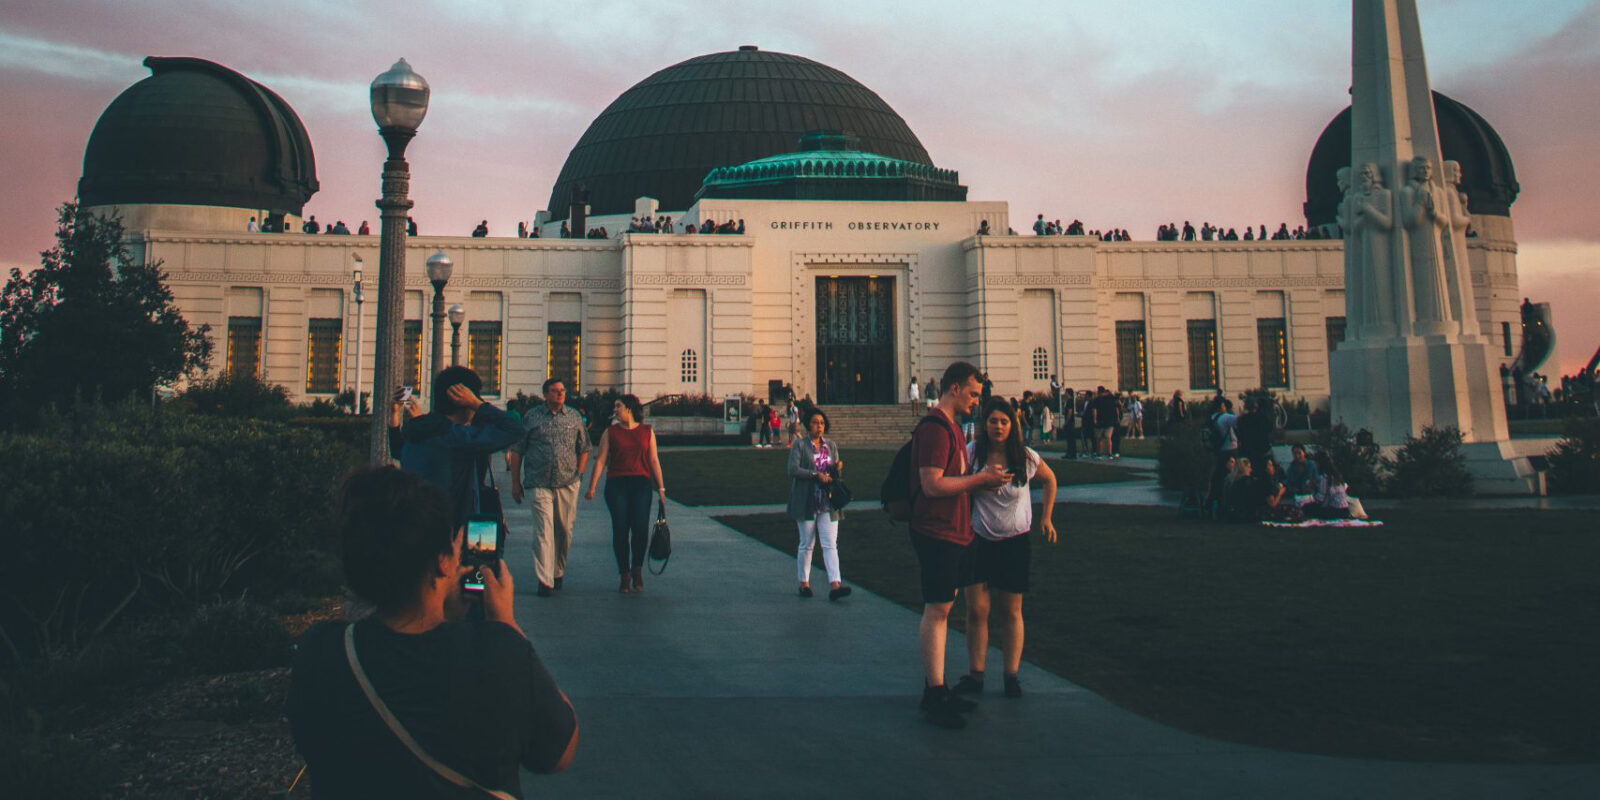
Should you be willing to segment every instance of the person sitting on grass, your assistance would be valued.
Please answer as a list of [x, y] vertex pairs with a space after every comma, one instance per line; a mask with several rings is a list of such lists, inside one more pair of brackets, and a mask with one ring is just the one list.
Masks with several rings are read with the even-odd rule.
[[1308, 456], [1306, 446], [1296, 443], [1291, 448], [1292, 460], [1286, 471], [1284, 483], [1288, 493], [1293, 497], [1308, 496], [1314, 493], [1321, 474], [1316, 465]]
[[1256, 478], [1264, 504], [1259, 510], [1258, 517], [1263, 520], [1286, 522], [1298, 521], [1302, 516], [1292, 497], [1288, 495], [1276, 460], [1269, 457], [1264, 460], [1261, 474]]
[[514, 619], [514, 581], [503, 560], [481, 570], [486, 620], [464, 620], [464, 581], [474, 568], [462, 566], [463, 528], [455, 524], [447, 494], [419, 477], [388, 466], [356, 472], [342, 486], [337, 517], [346, 582], [377, 611], [363, 622], [322, 622], [300, 637], [285, 707], [296, 749], [304, 757], [316, 798], [522, 796], [520, 767], [539, 773], [560, 772], [572, 762], [578, 740], [577, 715]]
[[1232, 480], [1238, 459], [1235, 455], [1225, 454], [1216, 463], [1209, 482], [1205, 505], [1212, 519], [1219, 521], [1226, 519], [1227, 489]]
[[974, 492], [971, 497], [973, 531], [972, 558], [974, 583], [962, 589], [966, 602], [967, 639], [970, 671], [951, 690], [956, 694], [979, 694], [983, 688], [988, 646], [988, 623], [991, 589], [1002, 616], [999, 635], [1004, 662], [1003, 689], [1005, 697], [1017, 698], [1023, 695], [1018, 677], [1024, 641], [1023, 595], [1028, 591], [1033, 513], [1029, 484], [1037, 481], [1042, 487], [1042, 513], [1039, 519], [1040, 533], [1052, 545], [1058, 540], [1052, 519], [1057, 486], [1055, 475], [1036, 451], [1023, 446], [1017, 433], [1018, 421], [1006, 403], [991, 401], [985, 410], [976, 441], [968, 445], [969, 472], [978, 472], [992, 465], [1012, 474], [1011, 481], [991, 491]]
[[1224, 520], [1231, 522], [1252, 523], [1261, 521], [1261, 509], [1266, 506], [1267, 497], [1262, 482], [1254, 479], [1252, 464], [1248, 458], [1240, 457], [1236, 459], [1234, 471], [1228, 480], [1225, 496]]
[[1319, 451], [1315, 457], [1315, 463], [1320, 474], [1317, 480], [1312, 503], [1303, 509], [1306, 516], [1322, 519], [1349, 519], [1351, 515], [1349, 506], [1348, 487], [1327, 451]]

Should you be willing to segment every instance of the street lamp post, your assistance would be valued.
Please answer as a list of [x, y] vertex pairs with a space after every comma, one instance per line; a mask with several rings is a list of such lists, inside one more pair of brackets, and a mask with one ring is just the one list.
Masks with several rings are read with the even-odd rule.
[[[388, 156], [383, 169], [380, 199], [376, 202], [381, 217], [378, 302], [375, 343], [374, 398], [387, 396], [403, 373], [402, 348], [405, 280], [406, 220], [413, 203], [409, 199], [409, 166], [404, 158], [405, 149], [426, 115], [430, 92], [428, 85], [402, 58], [372, 82], [370, 89], [371, 112], [387, 148]], [[376, 464], [390, 464], [387, 436], [387, 415], [374, 413], [371, 420], [369, 462]]]
[[460, 328], [466, 316], [464, 308], [458, 303], [450, 307], [448, 314], [452, 328], [451, 347], [452, 354], [451, 359], [453, 364], [460, 364], [459, 339]]
[[453, 261], [440, 250], [436, 252], [427, 259], [427, 273], [434, 290], [432, 310], [432, 323], [431, 370], [430, 387], [440, 371], [444, 369], [443, 328], [446, 315], [442, 291], [453, 273]]
[[[362, 356], [363, 322], [362, 306], [364, 301], [363, 284], [363, 260], [356, 254], [353, 258], [353, 291], [352, 295], [356, 308], [355, 337], [355, 395], [353, 403], [353, 413], [360, 415], [363, 388], [362, 379]], [[371, 394], [374, 399], [379, 395]]]

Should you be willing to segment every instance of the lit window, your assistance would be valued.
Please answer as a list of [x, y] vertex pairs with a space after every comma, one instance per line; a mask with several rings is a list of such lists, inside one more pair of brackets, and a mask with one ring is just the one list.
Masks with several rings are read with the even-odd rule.
[[308, 324], [308, 348], [306, 390], [307, 394], [336, 394], [338, 390], [342, 345], [342, 320], [335, 318], [312, 318]]
[[500, 376], [502, 357], [502, 327], [500, 321], [469, 321], [468, 326], [469, 366], [479, 377], [482, 381], [484, 395], [496, 396], [500, 395]]
[[1148, 373], [1145, 323], [1141, 320], [1116, 322], [1116, 338], [1119, 391], [1148, 391]]
[[1260, 369], [1261, 387], [1289, 389], [1289, 362], [1287, 348], [1286, 320], [1281, 318], [1258, 319], [1258, 345], [1260, 360]]
[[1190, 319], [1187, 323], [1190, 388], [1214, 390], [1218, 388], [1219, 383], [1217, 329], [1215, 319]]
[[260, 354], [262, 334], [262, 321], [260, 317], [229, 317], [228, 324], [225, 374], [231, 379], [260, 379]]

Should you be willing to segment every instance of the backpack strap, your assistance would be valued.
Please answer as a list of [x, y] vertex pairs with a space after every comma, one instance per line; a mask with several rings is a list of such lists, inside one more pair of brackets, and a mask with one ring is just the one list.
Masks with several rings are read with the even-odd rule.
[[377, 694], [360, 664], [355, 648], [354, 637], [354, 623], [347, 625], [344, 636], [344, 648], [347, 659], [356, 680], [370, 704], [401, 743], [426, 766], [449, 782], [459, 787], [478, 791], [498, 800], [516, 800], [510, 793], [487, 788], [438, 761], [421, 748]]

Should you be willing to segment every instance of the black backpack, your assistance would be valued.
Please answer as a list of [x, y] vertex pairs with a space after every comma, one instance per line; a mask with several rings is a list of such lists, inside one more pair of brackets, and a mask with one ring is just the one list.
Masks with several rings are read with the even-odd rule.
[[[918, 492], [913, 489], [910, 461], [912, 444], [909, 440], [895, 454], [885, 478], [880, 487], [880, 500], [884, 510], [893, 522], [908, 522], [912, 519], [914, 495]], [[912, 431], [913, 439], [920, 425], [934, 421], [925, 416]]]
[[1219, 430], [1218, 421], [1223, 412], [1213, 414], [1201, 431], [1202, 442], [1209, 452], [1220, 452], [1223, 443], [1221, 430]]

